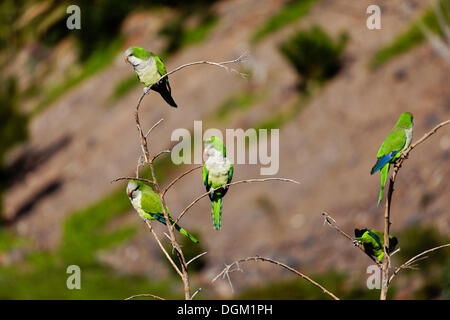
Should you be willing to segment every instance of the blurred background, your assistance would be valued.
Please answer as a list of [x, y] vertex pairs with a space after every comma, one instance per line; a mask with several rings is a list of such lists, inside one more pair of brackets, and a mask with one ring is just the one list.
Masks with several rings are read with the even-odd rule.
[[[235, 68], [250, 75], [246, 80], [212, 66], [193, 66], [170, 76], [173, 97], [180, 108], [169, 108], [157, 93], [146, 96], [141, 108], [142, 125], [147, 129], [162, 117], [165, 121], [150, 136], [150, 150], [154, 154], [173, 145], [169, 136], [175, 128], [193, 129], [193, 120], [203, 120], [203, 128], [280, 128], [280, 176], [300, 180], [301, 186], [276, 182], [232, 186], [224, 200], [223, 227], [219, 232], [212, 229], [209, 200], [205, 197], [179, 223], [200, 238], [200, 245], [192, 245], [179, 236], [188, 260], [203, 251], [208, 253], [191, 265], [192, 289], [203, 288], [197, 298], [328, 299], [320, 290], [272, 265], [249, 263], [231, 275], [234, 292], [226, 280], [211, 281], [228, 263], [255, 254], [275, 258], [311, 276], [341, 298], [367, 299], [379, 297], [379, 291], [366, 289], [366, 269], [372, 262], [335, 231], [323, 224], [321, 213], [326, 210], [349, 235], [362, 226], [383, 230], [383, 206], [377, 206], [379, 175], [369, 175], [380, 145], [403, 111], [414, 113], [416, 139], [441, 122], [450, 118], [450, 72], [448, 32], [450, 2], [426, 0], [365, 1], [331, 0], [240, 0], [70, 1], [2, 0], [0, 4], [0, 299], [122, 299], [137, 293], [152, 293], [167, 298], [183, 298], [182, 283], [167, 262], [145, 225], [131, 208], [123, 183], [110, 183], [111, 179], [134, 174], [140, 150], [133, 112], [142, 90], [131, 67], [123, 61], [123, 52], [129, 45], [138, 45], [161, 55], [168, 71], [187, 62], [202, 60], [225, 61], [247, 52], [250, 59]], [[398, 237], [401, 250], [392, 259], [396, 266], [423, 250], [449, 242], [450, 172], [450, 132], [446, 127], [411, 153], [398, 177], [393, 202], [391, 232]], [[417, 270], [402, 271], [389, 290], [390, 299], [448, 299], [450, 295], [450, 250], [442, 250], [419, 262]], [[193, 172], [168, 192], [167, 201], [173, 217], [204, 191], [200, 170]], [[155, 167], [163, 185], [193, 166], [172, 164], [169, 157], [161, 157]], [[66, 267], [73, 264], [81, 267], [81, 290], [66, 289]], [[380, 5], [382, 29], [370, 31], [366, 26], [368, 5]], [[81, 8], [81, 30], [68, 30], [66, 8], [73, 3]], [[259, 177], [259, 165], [236, 165], [233, 180]], [[170, 251], [163, 227], [154, 224]]]

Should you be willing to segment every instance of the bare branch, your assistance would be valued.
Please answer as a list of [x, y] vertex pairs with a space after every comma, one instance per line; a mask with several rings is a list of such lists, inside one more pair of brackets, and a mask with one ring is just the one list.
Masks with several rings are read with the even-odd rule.
[[[324, 219], [324, 223], [328, 224], [328, 225], [336, 230], [342, 235], [352, 242], [353, 243], [355, 247], [359, 248], [363, 253], [365, 253], [364, 247], [358, 242], [356, 241], [349, 235], [342, 230], [340, 228], [335, 220], [325, 212], [323, 212], [322, 215]], [[379, 266], [381, 266], [381, 264], [377, 259], [366, 254], [365, 255], [368, 257]]]
[[[297, 184], [301, 183], [292, 179], [282, 178], [265, 178], [263, 179], [252, 179], [242, 180], [223, 185], [212, 190], [215, 191], [221, 188], [233, 185], [245, 183], [263, 182], [270, 181], [278, 181], [289, 182]], [[174, 223], [178, 223], [178, 222], [189, 209], [193, 206], [199, 201], [210, 194], [210, 192], [207, 192], [199, 196], [186, 207], [184, 208], [177, 218]]]
[[450, 247], [450, 243], [448, 244], [447, 244], [432, 248], [424, 251], [408, 260], [395, 270], [389, 279], [388, 285], [389, 284], [390, 284], [395, 276], [403, 269], [408, 268], [412, 265], [412, 263], [416, 262], [425, 258], [421, 256], [423, 256], [429, 253], [446, 247]]
[[148, 220], [145, 221], [152, 234], [163, 252], [169, 261], [172, 265], [175, 270], [180, 276], [182, 279], [183, 277], [183, 275], [166, 250], [163, 246], [158, 237], [154, 231], [153, 228]]
[[213, 278], [212, 283], [216, 280], [221, 276], [227, 275], [231, 272], [230, 269], [233, 265], [236, 265], [239, 271], [239, 264], [244, 262], [253, 261], [258, 262], [256, 261], [268, 262], [281, 267], [289, 271], [306, 280], [315, 286], [319, 288], [326, 294], [333, 298], [335, 301], [340, 299], [332, 293], [326, 289], [321, 285], [306, 275], [278, 261], [268, 258], [257, 256], [252, 256], [254, 257], [249, 257], [238, 260], [227, 266], [217, 276]]
[[194, 298], [202, 289], [203, 288], [198, 288], [193, 294], [191, 298], [191, 299], [195, 299]]
[[138, 295], [134, 295], [129, 297], [123, 300], [129, 300], [139, 297], [152, 297], [159, 300], [165, 300], [165, 299], [160, 297], [156, 295], [150, 294], [136, 294]]
[[145, 136], [147, 139], [149, 135], [155, 127], [156, 127], [163, 121], [165, 120], [162, 118], [152, 126], [145, 135]]
[[171, 153], [171, 150], [163, 150], [161, 151], [152, 158], [152, 161], [155, 161], [158, 157], [162, 155], [162, 154]]
[[187, 265], [188, 265], [192, 262], [199, 258], [207, 253], [208, 252], [202, 252], [204, 253], [199, 254], [193, 258], [189, 260], [186, 264]]
[[134, 180], [141, 181], [146, 183], [154, 185], [153, 184], [155, 183], [152, 181], [147, 179], [132, 177], [120, 177], [115, 179], [109, 182], [111, 183], [126, 180]]
[[169, 184], [165, 189], [163, 193], [164, 196], [170, 188], [179, 180], [188, 174], [198, 169], [203, 167], [204, 166], [200, 165], [199, 166], [192, 168], [186, 172], [185, 172], [176, 178], [171, 182]]

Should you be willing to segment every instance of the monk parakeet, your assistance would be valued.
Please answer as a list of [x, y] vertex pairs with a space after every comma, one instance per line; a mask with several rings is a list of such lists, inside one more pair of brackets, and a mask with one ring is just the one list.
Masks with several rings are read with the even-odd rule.
[[401, 153], [407, 149], [411, 145], [413, 130], [413, 114], [407, 112], [400, 115], [397, 123], [382, 144], [378, 151], [377, 160], [371, 171], [371, 175], [380, 170], [381, 176], [381, 185], [378, 201], [378, 205], [383, 197], [383, 192], [390, 164], [395, 162], [401, 155]]
[[168, 78], [161, 79], [161, 77], [167, 73], [164, 65], [161, 59], [155, 54], [137, 46], [132, 46], [125, 51], [125, 61], [131, 64], [137, 74], [140, 81], [144, 86], [144, 93], [148, 93], [147, 87], [151, 85], [151, 89], [159, 93], [170, 106], [174, 107], [178, 107], [171, 95], [171, 89]]
[[[164, 224], [166, 224], [162, 207], [159, 196], [154, 192], [152, 188], [143, 182], [138, 180], [129, 180], [126, 191], [129, 198], [134, 208], [138, 213], [140, 217], [144, 220], [156, 220]], [[174, 226], [175, 229], [195, 243], [199, 241], [185, 230], [176, 224]], [[170, 220], [173, 224], [173, 220], [169, 215]]]
[[[355, 237], [355, 241], [362, 243], [365, 253], [371, 257], [377, 257], [380, 262], [383, 260], [384, 254], [384, 233], [373, 229], [354, 229]], [[389, 238], [389, 253], [393, 252], [398, 242], [397, 237], [390, 235]]]
[[[228, 191], [228, 186], [221, 187], [221, 186], [231, 183], [233, 172], [233, 166], [226, 156], [226, 149], [223, 141], [219, 138], [214, 136], [204, 141], [205, 145], [204, 154], [207, 158], [203, 166], [203, 181], [212, 203], [212, 211], [213, 225], [215, 230], [219, 230], [221, 227], [221, 220], [223, 204], [222, 199]], [[214, 189], [219, 187], [221, 188], [214, 191]]]

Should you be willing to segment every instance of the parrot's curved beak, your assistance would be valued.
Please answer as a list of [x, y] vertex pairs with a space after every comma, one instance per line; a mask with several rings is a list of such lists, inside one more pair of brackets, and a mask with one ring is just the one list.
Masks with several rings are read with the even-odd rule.
[[128, 59], [128, 57], [126, 57], [124, 58], [125, 62], [129, 62]]
[[128, 197], [131, 198], [131, 193], [132, 195], [133, 190], [130, 190], [128, 193]]

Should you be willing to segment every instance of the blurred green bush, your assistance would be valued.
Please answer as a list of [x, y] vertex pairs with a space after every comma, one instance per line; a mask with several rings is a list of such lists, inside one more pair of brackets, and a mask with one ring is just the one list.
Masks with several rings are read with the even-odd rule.
[[289, 62], [296, 70], [301, 77], [300, 82], [301, 88], [303, 88], [312, 82], [322, 83], [334, 77], [341, 69], [344, 51], [348, 38], [346, 33], [341, 34], [338, 40], [334, 40], [327, 35], [320, 27], [315, 26], [310, 29], [305, 31], [300, 31], [280, 45], [280, 50]]
[[0, 89], [0, 167], [0, 222], [1, 220], [2, 207], [1, 204], [1, 194], [5, 187], [6, 173], [4, 158], [8, 150], [27, 139], [28, 133], [28, 117], [19, 111], [19, 96], [16, 79], [13, 77], [9, 77], [6, 79], [0, 79], [1, 84]]

